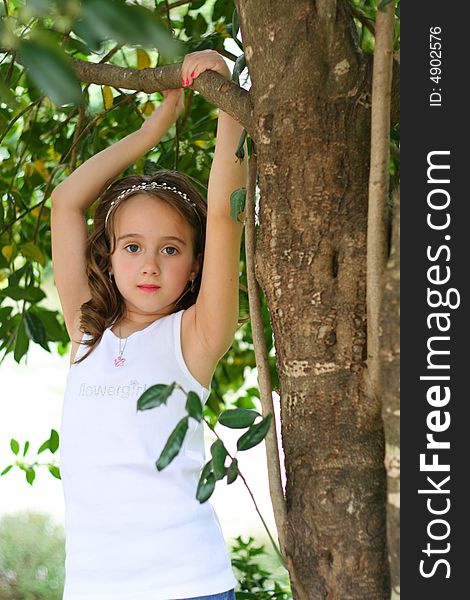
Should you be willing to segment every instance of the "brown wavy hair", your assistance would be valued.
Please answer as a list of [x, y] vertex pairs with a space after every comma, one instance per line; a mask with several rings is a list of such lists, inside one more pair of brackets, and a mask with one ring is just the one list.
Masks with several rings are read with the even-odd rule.
[[201, 265], [193, 285], [195, 291], [191, 292], [189, 283], [177, 302], [174, 312], [187, 308], [194, 304], [199, 292], [203, 265], [206, 233], [207, 203], [203, 196], [197, 191], [187, 176], [177, 171], [163, 169], [149, 175], [129, 175], [115, 181], [108, 187], [102, 195], [95, 211], [93, 230], [87, 240], [85, 249], [87, 276], [91, 299], [81, 305], [80, 330], [92, 336], [90, 340], [84, 340], [82, 344], [90, 347], [83, 357], [72, 364], [77, 364], [89, 356], [100, 340], [106, 328], [120, 320], [125, 315], [125, 303], [115, 283], [114, 278], [110, 280], [108, 274], [111, 263], [111, 257], [116, 246], [115, 227], [116, 212], [119, 206], [136, 193], [143, 193], [139, 189], [120, 200], [115, 208], [111, 210], [106, 227], [105, 220], [111, 203], [123, 191], [134, 185], [153, 182], [164, 183], [185, 193], [196, 204], [196, 208], [192, 207], [182, 196], [170, 190], [159, 188], [143, 192], [167, 202], [183, 216], [193, 229], [193, 254], [195, 259], [200, 253], [202, 257]]

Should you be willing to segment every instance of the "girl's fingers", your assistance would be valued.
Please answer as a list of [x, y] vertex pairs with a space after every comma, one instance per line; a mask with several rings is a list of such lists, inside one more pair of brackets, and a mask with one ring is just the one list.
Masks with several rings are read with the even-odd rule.
[[202, 72], [198, 69], [198, 65], [191, 61], [187, 61], [187, 63], [183, 63], [182, 70], [182, 87], [191, 86], [195, 78]]
[[186, 55], [183, 61], [181, 70], [182, 76], [182, 87], [189, 87], [201, 73], [207, 70], [213, 70], [221, 74], [225, 77], [230, 79], [230, 72], [222, 56], [217, 51], [211, 50], [205, 50], [201, 51], [197, 51]]

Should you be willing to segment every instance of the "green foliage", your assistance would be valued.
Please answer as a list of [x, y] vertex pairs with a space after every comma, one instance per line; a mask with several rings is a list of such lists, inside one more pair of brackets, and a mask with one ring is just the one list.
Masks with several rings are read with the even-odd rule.
[[202, 410], [203, 410], [201, 401], [198, 395], [194, 392], [190, 391], [187, 396], [186, 410], [187, 410], [189, 415], [197, 421], [200, 422], [202, 419]]
[[[375, 21], [378, 10], [384, 10], [391, 0], [349, 0], [351, 5], [356, 26], [359, 42], [363, 51], [373, 53], [374, 48]], [[393, 50], [398, 50], [400, 46], [400, 0], [397, 0], [395, 8], [395, 24], [393, 46]]]
[[253, 423], [257, 416], [261, 416], [258, 412], [253, 410], [242, 408], [225, 411], [219, 415], [219, 423], [227, 427], [232, 428], [243, 428], [250, 427]]
[[65, 54], [56, 45], [56, 41], [50, 36], [41, 31], [41, 36], [37, 39], [20, 39], [17, 49], [21, 62], [27, 69], [27, 73], [39, 88], [48, 94], [52, 101], [59, 105], [73, 103], [81, 103], [82, 99], [81, 87], [75, 77], [71, 66]]
[[0, 599], [5, 600], [28, 600], [33, 598], [37, 600], [61, 600], [63, 591], [65, 550], [63, 527], [54, 524], [49, 516], [30, 512], [6, 515], [0, 521]]
[[[232, 565], [237, 576], [238, 584], [236, 592], [236, 600], [293, 600], [287, 571], [279, 565], [278, 559], [274, 556], [269, 558], [263, 545], [255, 546], [253, 537], [249, 536], [248, 541], [244, 542], [242, 536], [238, 536], [231, 548], [232, 560]], [[277, 571], [273, 576], [273, 570]]]
[[[193, 418], [199, 422], [203, 420], [203, 405], [201, 399], [194, 391], [187, 392], [178, 384], [174, 381], [171, 385], [157, 384], [147, 389], [137, 400], [137, 411], [155, 408], [167, 403], [170, 397], [176, 388], [181, 389], [187, 396], [186, 407], [189, 416], [181, 418], [171, 433], [156, 463], [156, 467], [159, 471], [168, 466], [181, 450], [189, 425], [189, 417]], [[272, 418], [271, 412], [264, 419], [259, 412], [245, 408], [238, 408], [222, 412], [219, 416], [219, 423], [232, 429], [249, 428], [237, 441], [237, 449], [240, 451], [249, 449], [260, 443], [265, 437], [269, 429]], [[230, 457], [231, 461], [229, 467], [225, 466], [225, 460], [229, 454], [222, 441], [219, 437], [211, 446], [211, 458], [204, 466], [200, 474], [196, 494], [197, 499], [202, 503], [208, 500], [214, 491], [216, 482], [227, 476], [227, 484], [233, 483], [238, 475], [238, 463], [235, 457]], [[257, 416], [261, 416], [261, 422], [253, 424]]]
[[188, 429], [188, 417], [183, 417], [178, 423], [170, 435], [160, 456], [156, 463], [156, 466], [159, 471], [163, 469], [176, 457], [180, 450]]
[[230, 213], [233, 220], [243, 222], [244, 211], [245, 209], [246, 192], [245, 188], [240, 188], [232, 192], [230, 200], [231, 208]]
[[[16, 439], [12, 438], [10, 442], [10, 447], [15, 458], [13, 463], [7, 466], [0, 472], [0, 476], [6, 475], [12, 468], [16, 467], [24, 471], [28, 483], [32, 485], [36, 475], [35, 469], [39, 466], [46, 466], [51, 474], [60, 480], [60, 471], [56, 462], [50, 462], [40, 463], [36, 461], [29, 463], [24, 459], [29, 450], [30, 446], [30, 442], [25, 440], [22, 454], [20, 457], [20, 444]], [[52, 429], [49, 438], [42, 443], [36, 453], [39, 454], [48, 449], [53, 455], [59, 447], [59, 435], [57, 431]]]
[[237, 446], [238, 450], [246, 450], [253, 447], [258, 444], [263, 440], [267, 433], [269, 429], [271, 422], [272, 418], [272, 414], [270, 413], [258, 423], [251, 426], [250, 427], [247, 432], [240, 437], [237, 442]]
[[175, 389], [176, 383], [169, 384], [171, 385], [160, 384], [154, 385], [148, 388], [139, 398], [137, 404], [137, 410], [146, 410], [154, 408], [162, 404], [166, 404], [169, 398]]

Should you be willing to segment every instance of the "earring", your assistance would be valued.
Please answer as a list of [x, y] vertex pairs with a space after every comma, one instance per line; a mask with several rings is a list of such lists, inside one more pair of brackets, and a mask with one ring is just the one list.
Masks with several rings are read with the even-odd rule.
[[190, 290], [192, 294], [194, 291], [194, 279], [191, 279], [193, 280], [189, 280], [191, 281], [191, 285]]
[[109, 271], [108, 273], [110, 282], [111, 281], [112, 283], [112, 275]]

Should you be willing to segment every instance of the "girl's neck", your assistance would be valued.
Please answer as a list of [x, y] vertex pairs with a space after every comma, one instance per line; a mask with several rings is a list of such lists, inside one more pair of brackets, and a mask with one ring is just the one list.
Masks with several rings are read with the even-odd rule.
[[121, 338], [125, 338], [135, 332], [146, 328], [156, 321], [158, 319], [162, 318], [168, 315], [162, 314], [160, 315], [155, 315], [147, 320], [135, 320], [131, 317], [127, 316], [122, 318], [110, 327], [111, 331]]

